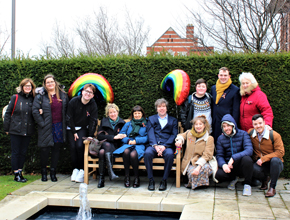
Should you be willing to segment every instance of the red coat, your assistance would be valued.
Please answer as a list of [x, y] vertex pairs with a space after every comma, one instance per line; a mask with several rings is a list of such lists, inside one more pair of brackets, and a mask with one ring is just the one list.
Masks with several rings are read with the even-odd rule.
[[259, 86], [258, 86], [254, 89], [253, 89], [251, 94], [249, 95], [245, 95], [241, 97], [240, 108], [240, 126], [242, 130], [247, 131], [251, 128], [253, 128], [252, 121], [252, 117], [256, 114], [262, 114], [264, 118], [266, 125], [268, 125], [272, 127], [273, 118], [274, 118], [272, 109], [268, 101], [266, 94], [262, 92]]

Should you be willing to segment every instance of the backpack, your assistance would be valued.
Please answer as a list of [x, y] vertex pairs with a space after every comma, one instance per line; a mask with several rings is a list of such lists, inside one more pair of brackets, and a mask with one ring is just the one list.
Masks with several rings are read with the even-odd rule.
[[[9, 101], [8, 105], [5, 106], [3, 107], [2, 112], [2, 120], [4, 121], [6, 111], [7, 111], [8, 106], [9, 105], [10, 101]], [[14, 102], [13, 112], [12, 110], [11, 117], [13, 115], [16, 105], [18, 98], [18, 94], [14, 95], [16, 96], [15, 103]]]
[[[270, 130], [270, 138], [273, 146], [274, 143], [273, 130]], [[251, 132], [249, 134], [250, 138], [251, 137], [255, 129], [251, 130]]]

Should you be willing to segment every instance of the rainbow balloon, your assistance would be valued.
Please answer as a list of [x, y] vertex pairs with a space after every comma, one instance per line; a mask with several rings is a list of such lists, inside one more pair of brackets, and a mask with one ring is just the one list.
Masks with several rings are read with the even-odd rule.
[[169, 92], [173, 92], [173, 96], [175, 101], [177, 105], [182, 105], [183, 103], [187, 98], [189, 94], [190, 88], [190, 79], [187, 73], [182, 70], [178, 69], [172, 71], [165, 76], [160, 85], [161, 89], [162, 89]]
[[83, 88], [86, 84], [93, 84], [96, 88], [97, 90], [95, 94], [95, 99], [98, 101], [104, 101], [112, 103], [114, 100], [114, 94], [112, 88], [110, 84], [102, 75], [94, 73], [86, 73], [77, 78], [73, 83], [70, 88], [68, 92], [68, 96], [71, 98], [80, 95]]

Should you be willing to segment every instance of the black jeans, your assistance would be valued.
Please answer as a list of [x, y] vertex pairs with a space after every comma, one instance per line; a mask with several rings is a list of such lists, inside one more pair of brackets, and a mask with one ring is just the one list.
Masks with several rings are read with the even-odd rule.
[[30, 142], [31, 137], [29, 136], [23, 136], [10, 134], [11, 144], [11, 161], [12, 169], [14, 170], [23, 169], [24, 164], [25, 160], [26, 153]]
[[70, 147], [72, 164], [73, 169], [77, 168], [78, 169], [83, 169], [84, 167], [84, 146], [83, 141], [84, 141], [83, 137], [87, 137], [87, 129], [81, 129], [76, 131], [77, 135], [78, 133], [79, 140], [78, 138], [75, 142], [73, 132], [70, 130], [68, 130], [68, 139]]
[[230, 180], [230, 181], [235, 179], [238, 176], [243, 176], [245, 179], [244, 183], [250, 185], [251, 185], [251, 183], [253, 172], [253, 161], [250, 156], [245, 156], [239, 160], [233, 162], [233, 168], [230, 173], [225, 173], [223, 169], [219, 167], [215, 177], [219, 182], [222, 182]]
[[46, 168], [47, 164], [48, 166], [48, 161], [50, 153], [51, 151], [51, 168], [57, 169], [57, 164], [59, 159], [59, 155], [60, 147], [62, 144], [63, 143], [54, 143], [54, 146], [52, 147], [41, 147], [40, 151], [41, 167], [42, 168]]
[[253, 177], [258, 179], [263, 182], [264, 181], [266, 180], [268, 175], [270, 175], [271, 180], [270, 187], [274, 189], [275, 189], [279, 176], [283, 169], [283, 163], [278, 157], [274, 157], [268, 162], [262, 163], [262, 166], [257, 165], [257, 163], [254, 163], [253, 168]]

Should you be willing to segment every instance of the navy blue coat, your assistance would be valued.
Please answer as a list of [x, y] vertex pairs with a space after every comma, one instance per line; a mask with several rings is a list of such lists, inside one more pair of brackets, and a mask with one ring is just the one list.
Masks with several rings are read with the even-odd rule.
[[157, 145], [162, 145], [166, 147], [166, 148], [170, 148], [175, 149], [175, 139], [178, 133], [178, 122], [176, 118], [169, 116], [168, 117], [168, 122], [164, 127], [162, 130], [158, 118], [158, 114], [152, 116], [151, 116], [150, 116], [148, 120], [147, 129], [149, 144], [150, 146]]
[[240, 99], [239, 89], [236, 85], [231, 84], [224, 92], [217, 105], [216, 102], [216, 85], [212, 86], [211, 90], [212, 100], [212, 107], [211, 105], [212, 113], [212, 130], [213, 128], [212, 136], [214, 137], [215, 141], [216, 142], [218, 138], [222, 133], [221, 126], [221, 121], [223, 116], [227, 114], [228, 114], [232, 115], [235, 121], [239, 123], [239, 119]]
[[234, 123], [235, 127], [236, 133], [234, 136], [230, 137], [225, 136], [224, 134], [220, 135], [217, 141], [216, 148], [216, 158], [218, 162], [218, 165], [221, 169], [224, 164], [227, 164], [231, 157], [232, 157], [234, 161], [239, 160], [243, 157], [246, 156], [252, 156], [253, 152], [252, 142], [251, 141], [250, 137], [246, 131], [241, 130], [237, 128], [237, 124], [233, 118], [230, 114], [226, 114], [222, 119], [222, 123], [224, 121], [229, 121], [233, 123]]

